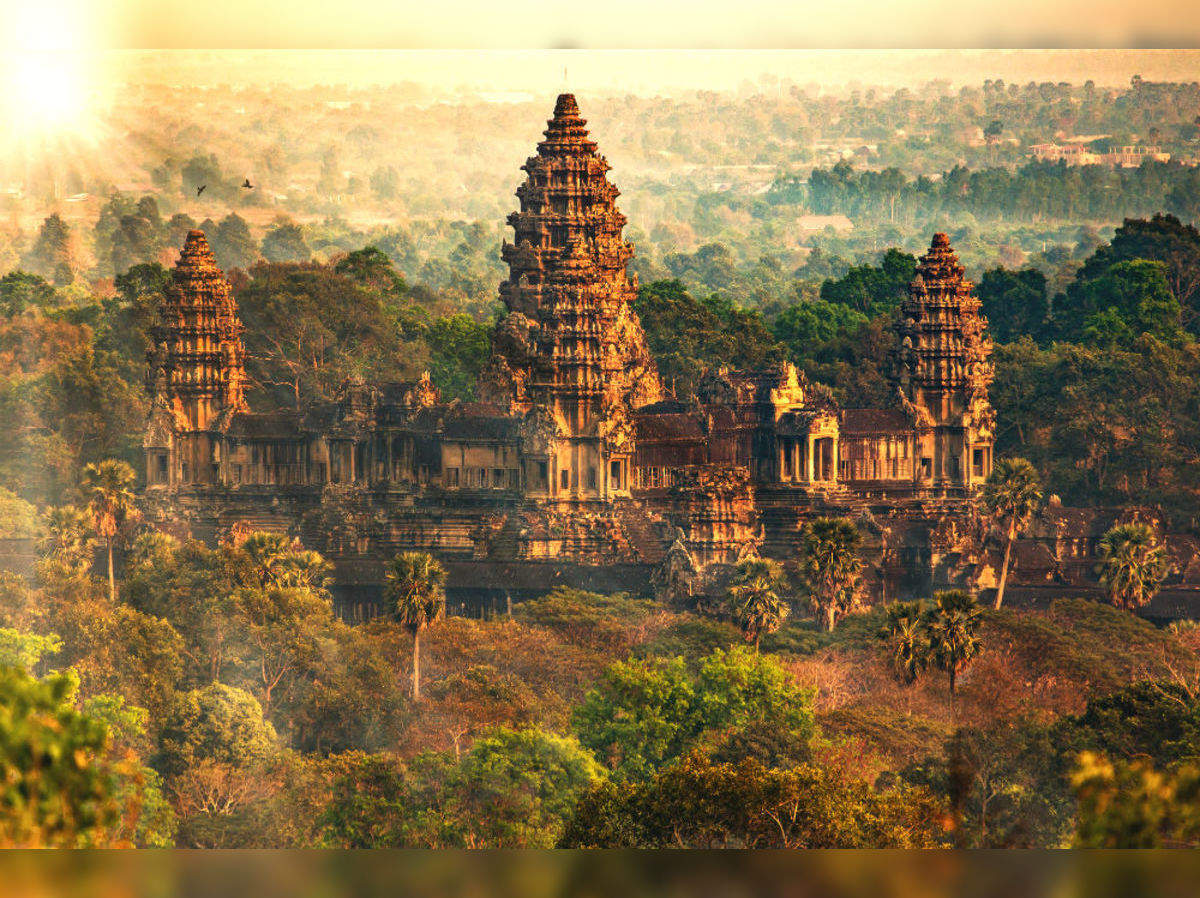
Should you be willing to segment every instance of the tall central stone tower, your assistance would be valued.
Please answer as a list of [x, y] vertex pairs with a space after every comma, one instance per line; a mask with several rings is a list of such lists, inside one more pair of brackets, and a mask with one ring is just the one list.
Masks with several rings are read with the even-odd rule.
[[152, 330], [154, 345], [148, 356], [148, 385], [154, 404], [146, 440], [148, 481], [152, 484], [213, 483], [218, 480], [220, 434], [234, 413], [245, 410], [243, 328], [232, 293], [201, 230], [189, 231], [160, 306], [158, 322]]
[[897, 329], [899, 348], [897, 375], [901, 403], [915, 418], [923, 435], [918, 474], [933, 490], [951, 492], [979, 485], [991, 471], [995, 416], [987, 392], [995, 373], [990, 358], [992, 347], [980, 303], [945, 233], [936, 233], [927, 254], [923, 255], [898, 316]]
[[547, 451], [546, 493], [561, 500], [606, 499], [628, 493], [632, 449], [632, 409], [661, 399], [660, 382], [637, 317], [630, 304], [637, 294], [637, 278], [626, 270], [634, 250], [621, 234], [626, 221], [614, 203], [620, 191], [605, 177], [610, 167], [590, 138], [573, 95], [562, 94], [534, 155], [521, 167], [528, 177], [516, 192], [521, 208], [507, 219], [515, 231], [514, 243], [503, 245], [502, 255], [510, 273], [498, 292], [509, 313], [497, 329], [488, 388], [513, 411], [539, 420]]

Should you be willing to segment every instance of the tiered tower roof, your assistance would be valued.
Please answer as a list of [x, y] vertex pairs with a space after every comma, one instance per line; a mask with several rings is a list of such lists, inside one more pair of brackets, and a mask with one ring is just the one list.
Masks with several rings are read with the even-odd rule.
[[936, 419], [961, 413], [973, 398], [985, 397], [994, 372], [990, 358], [992, 343], [986, 332], [987, 323], [971, 282], [964, 277], [964, 270], [944, 233], [936, 233], [927, 253], [920, 258], [916, 274], [909, 287], [908, 296], [901, 306], [897, 327], [900, 344], [899, 375], [901, 389], [911, 401], [930, 410]]
[[606, 177], [610, 167], [589, 136], [573, 95], [560, 95], [536, 153], [521, 167], [528, 177], [516, 192], [521, 208], [507, 219], [515, 233], [515, 243], [503, 245], [502, 256], [511, 271], [499, 294], [511, 315], [500, 329], [496, 348], [501, 386], [517, 410], [526, 411], [534, 405], [554, 407], [573, 433], [582, 434], [598, 426], [602, 418], [659, 399], [660, 384], [638, 320], [630, 305], [637, 292], [636, 278], [626, 271], [634, 249], [621, 235], [626, 219], [615, 206], [619, 191]]
[[183, 415], [190, 429], [204, 430], [221, 411], [236, 411], [244, 408], [244, 350], [241, 336], [244, 329], [230, 287], [217, 263], [202, 231], [192, 229], [187, 235], [160, 308], [158, 324], [152, 330], [155, 346], [150, 354], [150, 389]]

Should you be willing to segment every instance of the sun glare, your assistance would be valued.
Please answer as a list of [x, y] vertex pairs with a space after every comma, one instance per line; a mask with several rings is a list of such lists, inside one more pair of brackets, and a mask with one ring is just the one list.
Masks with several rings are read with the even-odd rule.
[[82, 125], [87, 111], [87, 93], [76, 62], [69, 53], [47, 51], [31, 53], [19, 53], [9, 57], [5, 93], [9, 105], [8, 126], [28, 134], [49, 135], [75, 129]]
[[26, 138], [86, 137], [92, 124], [89, 113], [96, 86], [94, 59], [89, 40], [88, 18], [78, 0], [44, 0], [22, 5], [13, 19], [9, 21], [6, 45], [0, 49], [0, 105], [5, 111], [5, 125], [10, 137]]

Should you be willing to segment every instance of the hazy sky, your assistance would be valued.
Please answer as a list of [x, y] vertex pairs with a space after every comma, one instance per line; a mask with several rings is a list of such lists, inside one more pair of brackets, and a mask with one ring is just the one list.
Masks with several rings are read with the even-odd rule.
[[102, 65], [120, 80], [202, 84], [225, 83], [345, 84], [355, 86], [412, 81], [437, 89], [463, 88], [484, 92], [553, 92], [563, 87], [582, 92], [666, 93], [683, 89], [731, 90], [747, 79], [760, 84], [764, 76], [834, 88], [851, 83], [888, 86], [914, 86], [939, 78], [955, 84], [976, 84], [995, 77], [1020, 83], [1035, 80], [1082, 82], [1091, 79], [1102, 85], [1125, 85], [1135, 73], [1151, 80], [1191, 80], [1200, 77], [1200, 51], [811, 51], [228, 51], [121, 51], [104, 54]]
[[307, 0], [0, 0], [0, 40], [15, 48], [85, 44], [121, 48], [526, 48], [907, 47], [1195, 47], [1200, 33], [1200, 5], [1193, 0], [839, 0], [602, 0], [588, 3], [557, 0]]
[[1199, 12], [1195, 0], [1004, 0], [998, 3], [963, 0], [605, 0], [583, 3], [558, 0], [440, 0], [436, 3], [363, 0], [334, 3], [321, 0], [108, 0], [128, 41], [125, 46], [162, 47], [565, 47], [932, 47], [955, 46], [1194, 46]]
[[[835, 89], [850, 84], [895, 87], [945, 80], [956, 86], [998, 77], [1011, 82], [1048, 80], [1122, 85], [1137, 73], [1150, 80], [1200, 80], [1200, 51], [1172, 49], [1008, 50], [813, 49], [822, 47], [1037, 46], [1145, 47], [1194, 45], [1200, 0], [1016, 0], [982, 3], [964, 0], [721, 0], [604, 0], [588, 3], [541, 0], [418, 0], [0, 0], [0, 110], [18, 131], [54, 132], [69, 124], [86, 132], [86, 114], [120, 98], [119, 84], [152, 82], [180, 84], [344, 84], [354, 86], [415, 81], [437, 92], [464, 89], [502, 99], [507, 95], [543, 95], [564, 89], [586, 92], [665, 94], [687, 89], [734, 90], [747, 80], [769, 87], [771, 77]], [[739, 50], [694, 49], [718, 43], [725, 46], [794, 48]]]

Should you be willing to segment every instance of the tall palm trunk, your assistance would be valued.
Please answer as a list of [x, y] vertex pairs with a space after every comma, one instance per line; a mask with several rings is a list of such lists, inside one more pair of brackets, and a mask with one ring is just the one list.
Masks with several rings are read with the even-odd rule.
[[412, 671], [412, 697], [415, 703], [421, 701], [420, 684], [420, 656], [419, 631], [413, 631], [413, 649], [412, 658], [413, 662]]
[[107, 570], [109, 585], [109, 596], [111, 602], [115, 602], [116, 596], [113, 556], [113, 541], [111, 537], [106, 538], [107, 550]]
[[999, 582], [994, 607], [997, 611], [1001, 608], [1009, 569], [1011, 552], [1015, 539], [1015, 526], [1011, 526], [1009, 532], [1005, 548]]

